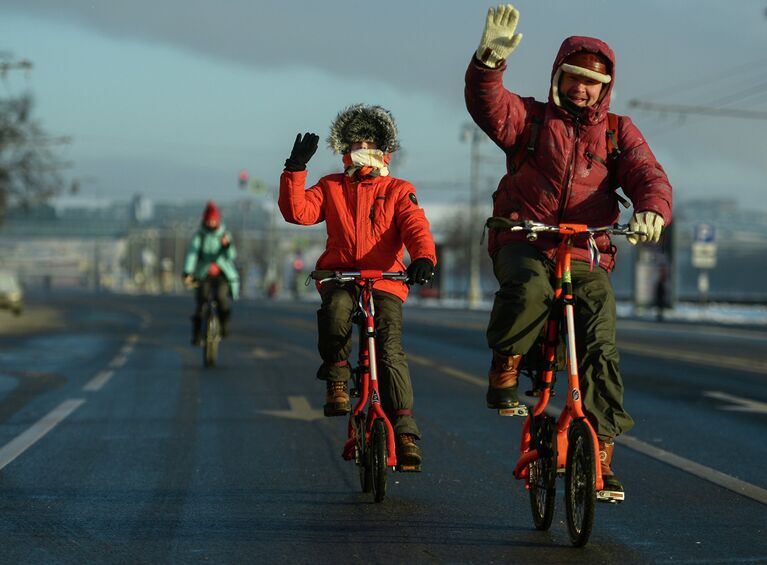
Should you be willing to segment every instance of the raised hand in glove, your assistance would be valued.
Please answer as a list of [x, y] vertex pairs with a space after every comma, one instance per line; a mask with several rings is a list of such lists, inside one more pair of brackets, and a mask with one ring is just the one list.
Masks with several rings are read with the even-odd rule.
[[307, 132], [303, 136], [299, 133], [296, 138], [295, 142], [289, 158], [285, 162], [285, 170], [292, 172], [302, 171], [306, 169], [306, 165], [317, 150], [319, 138], [316, 134]]
[[514, 33], [519, 19], [519, 12], [510, 4], [505, 4], [488, 10], [484, 32], [476, 53], [476, 58], [488, 67], [495, 68], [512, 53], [523, 37], [521, 33]]
[[662, 217], [657, 213], [650, 211], [644, 211], [640, 212], [636, 212], [629, 222], [629, 228], [633, 231], [638, 232], [637, 235], [631, 235], [627, 236], [627, 240], [634, 245], [639, 241], [657, 243], [659, 240], [665, 223]]
[[433, 275], [434, 264], [429, 259], [423, 258], [420, 258], [413, 260], [407, 268], [408, 279], [407, 283], [412, 284], [416, 283], [422, 285], [423, 285], [430, 281]]

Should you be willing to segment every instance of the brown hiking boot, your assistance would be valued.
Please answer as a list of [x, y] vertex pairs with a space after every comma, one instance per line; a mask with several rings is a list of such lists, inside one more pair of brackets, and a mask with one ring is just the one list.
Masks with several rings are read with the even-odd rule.
[[608, 491], [613, 491], [623, 493], [623, 487], [611, 468], [611, 464], [614, 448], [614, 441], [609, 438], [604, 440], [599, 440], [600, 466], [604, 484], [603, 490]]
[[326, 381], [326, 395], [324, 409], [324, 414], [326, 417], [337, 416], [342, 416], [351, 413], [351, 404], [346, 381]]
[[397, 464], [400, 471], [420, 471], [422, 457], [420, 448], [416, 445], [416, 436], [412, 434], [404, 433], [396, 435], [396, 450]]
[[522, 355], [502, 355], [493, 350], [493, 356], [488, 375], [489, 385], [486, 397], [488, 408], [495, 409], [506, 409], [515, 407], [519, 405], [519, 401], [517, 396], [518, 376], [518, 368], [522, 358]]

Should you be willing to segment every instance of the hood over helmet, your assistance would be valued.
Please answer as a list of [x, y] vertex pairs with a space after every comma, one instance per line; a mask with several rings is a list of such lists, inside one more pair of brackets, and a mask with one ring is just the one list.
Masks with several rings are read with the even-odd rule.
[[215, 202], [211, 200], [207, 204], [204, 210], [202, 220], [203, 225], [211, 224], [215, 224], [214, 227], [219, 227], [221, 223], [221, 215], [220, 211]]
[[585, 121], [594, 123], [602, 119], [609, 109], [610, 99], [615, 77], [615, 57], [611, 48], [604, 42], [596, 38], [581, 36], [572, 36], [565, 39], [559, 49], [552, 68], [549, 101], [559, 107], [565, 107], [559, 91], [559, 83], [562, 72], [566, 72], [587, 77], [602, 83], [602, 89], [597, 103], [584, 109], [581, 115]]
[[332, 123], [327, 141], [329, 147], [335, 153], [348, 153], [353, 143], [364, 141], [373, 141], [383, 153], [388, 154], [392, 153], [399, 149], [398, 134], [396, 125], [390, 112], [382, 107], [362, 104], [357, 104], [348, 107], [340, 112]]

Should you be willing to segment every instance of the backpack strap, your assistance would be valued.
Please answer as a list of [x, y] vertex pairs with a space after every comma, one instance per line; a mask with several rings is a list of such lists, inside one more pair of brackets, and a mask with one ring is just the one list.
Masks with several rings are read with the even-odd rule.
[[533, 111], [528, 112], [528, 118], [514, 148], [512, 153], [508, 158], [509, 175], [514, 175], [519, 171], [526, 160], [535, 150], [538, 134], [543, 121], [543, 116], [544, 108], [535, 104]]
[[608, 124], [606, 133], [607, 141], [608, 159], [617, 159], [618, 155], [621, 153], [618, 142], [619, 118], [616, 114], [608, 113], [607, 116], [607, 120]]
[[612, 113], [607, 113], [607, 120], [606, 140], [607, 144], [607, 162], [613, 165], [608, 165], [610, 184], [619, 203], [628, 209], [631, 205], [629, 201], [617, 192], [619, 184], [616, 178], [617, 160], [621, 152], [618, 142], [619, 132], [619, 116]]

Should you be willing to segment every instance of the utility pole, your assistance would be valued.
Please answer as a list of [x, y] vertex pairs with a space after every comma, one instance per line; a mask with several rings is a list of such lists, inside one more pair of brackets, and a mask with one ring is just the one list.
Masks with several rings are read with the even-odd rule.
[[462, 130], [462, 141], [470, 143], [470, 210], [467, 231], [467, 244], [469, 275], [467, 293], [467, 300], [470, 308], [477, 307], [481, 299], [480, 276], [480, 262], [479, 247], [475, 240], [471, 237], [475, 226], [478, 225], [478, 208], [480, 171], [479, 169], [481, 158], [478, 145], [484, 140], [484, 134], [475, 124], [465, 123]]

